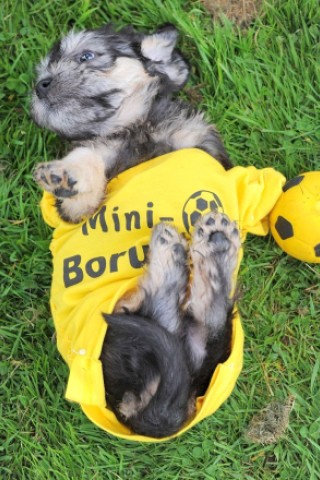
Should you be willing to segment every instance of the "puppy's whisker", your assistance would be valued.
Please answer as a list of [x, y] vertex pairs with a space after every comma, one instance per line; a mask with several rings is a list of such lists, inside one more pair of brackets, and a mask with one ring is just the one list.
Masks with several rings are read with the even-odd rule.
[[199, 255], [204, 258], [205, 256], [203, 253], [198, 250], [194, 249], [191, 249], [192, 253], [195, 253]]

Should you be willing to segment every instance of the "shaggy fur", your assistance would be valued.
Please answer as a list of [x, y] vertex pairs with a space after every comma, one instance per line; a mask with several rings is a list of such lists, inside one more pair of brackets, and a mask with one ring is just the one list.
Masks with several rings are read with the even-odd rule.
[[107, 181], [128, 168], [155, 157], [181, 148], [198, 147], [210, 153], [227, 168], [232, 167], [215, 127], [206, 123], [201, 113], [172, 96], [173, 92], [180, 90], [188, 79], [189, 71], [188, 65], [176, 48], [177, 32], [173, 26], [165, 26], [152, 35], [138, 34], [128, 27], [116, 33], [110, 25], [98, 30], [76, 33], [72, 32], [54, 46], [51, 52], [38, 67], [38, 78], [32, 100], [32, 116], [38, 125], [57, 132], [60, 136], [73, 142], [74, 150], [61, 160], [38, 165], [34, 173], [35, 179], [42, 187], [56, 196], [61, 218], [76, 223], [97, 210], [105, 195]]
[[[183, 148], [196, 147], [204, 150], [220, 161], [225, 168], [230, 168], [231, 164], [215, 127], [206, 123], [202, 114], [172, 95], [186, 84], [189, 73], [188, 64], [176, 48], [178, 33], [172, 25], [166, 25], [150, 35], [135, 32], [130, 26], [117, 32], [111, 25], [92, 31], [72, 32], [56, 44], [38, 67], [38, 76], [32, 100], [32, 116], [38, 125], [52, 130], [74, 144], [71, 152], [63, 159], [40, 164], [35, 169], [34, 178], [42, 188], [55, 196], [58, 212], [65, 221], [77, 223], [96, 212], [105, 197], [108, 181], [133, 166], [163, 154]], [[137, 289], [125, 295], [118, 303], [113, 314], [104, 316], [109, 325], [101, 356], [105, 378], [107, 403], [119, 419], [137, 433], [157, 437], [170, 435], [178, 431], [192, 414], [196, 396], [204, 393], [216, 365], [228, 357], [231, 337], [233, 301], [230, 297], [233, 291], [232, 274], [235, 269], [240, 242], [238, 228], [224, 215], [212, 212], [199, 221], [195, 229], [190, 250], [185, 240], [172, 226], [161, 224], [154, 229], [151, 241], [148, 268]], [[193, 265], [193, 274], [189, 290], [189, 259]]]
[[[232, 330], [233, 292], [232, 274], [236, 266], [240, 244], [239, 232], [235, 224], [222, 214], [213, 212], [204, 216], [196, 225], [189, 253], [186, 241], [172, 226], [162, 223], [154, 228], [151, 240], [147, 273], [141, 278], [138, 288], [121, 299], [116, 306], [113, 314], [104, 316], [109, 325], [101, 356], [107, 388], [107, 403], [115, 412], [119, 420], [140, 434], [156, 437], [168, 436], [177, 432], [194, 411], [195, 397], [204, 394], [216, 365], [228, 359]], [[189, 280], [188, 263], [189, 254], [194, 267], [189, 294], [187, 290]]]

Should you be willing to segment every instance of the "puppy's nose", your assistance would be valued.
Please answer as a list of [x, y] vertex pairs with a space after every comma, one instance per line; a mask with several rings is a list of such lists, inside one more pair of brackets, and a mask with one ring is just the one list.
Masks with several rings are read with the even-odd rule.
[[42, 99], [42, 98], [46, 97], [47, 94], [49, 90], [52, 80], [53, 79], [49, 77], [42, 80], [37, 84], [35, 89], [37, 94], [38, 98]]

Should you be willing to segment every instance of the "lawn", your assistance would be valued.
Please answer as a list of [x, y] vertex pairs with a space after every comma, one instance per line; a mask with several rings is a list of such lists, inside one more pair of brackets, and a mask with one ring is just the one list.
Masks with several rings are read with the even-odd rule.
[[[176, 24], [181, 33], [180, 47], [192, 65], [192, 75], [183, 95], [204, 110], [208, 119], [216, 123], [224, 139], [228, 152], [236, 165], [274, 166], [288, 178], [304, 171], [320, 169], [320, 10], [318, 0], [272, 0], [263, 2], [261, 12], [251, 24], [241, 29], [226, 19], [214, 23], [211, 15], [199, 1], [171, 0], [50, 1], [40, 0], [1, 0], [0, 137], [0, 372], [1, 376], [0, 397], [0, 478], [18, 480], [127, 480], [144, 478], [154, 480], [307, 479], [320, 479], [320, 396], [319, 367], [320, 265], [305, 264], [290, 258], [277, 247], [271, 238], [250, 237], [246, 243], [245, 256], [240, 272], [242, 320], [246, 336], [244, 368], [233, 394], [215, 414], [178, 439], [162, 444], [130, 443], [108, 435], [90, 423], [77, 406], [63, 399], [68, 371], [57, 352], [49, 304], [51, 260], [48, 248], [52, 231], [42, 221], [38, 205], [42, 194], [32, 180], [32, 171], [37, 162], [61, 157], [65, 147], [55, 135], [39, 130], [29, 118], [29, 98], [34, 78], [34, 66], [57, 38], [71, 27], [78, 29], [97, 27], [111, 20], [120, 26], [129, 23], [140, 29], [152, 30], [158, 25], [168, 21]], [[290, 394], [296, 398], [286, 433], [274, 443], [268, 445], [249, 442], [245, 434], [252, 417], [271, 401], [284, 401]]]

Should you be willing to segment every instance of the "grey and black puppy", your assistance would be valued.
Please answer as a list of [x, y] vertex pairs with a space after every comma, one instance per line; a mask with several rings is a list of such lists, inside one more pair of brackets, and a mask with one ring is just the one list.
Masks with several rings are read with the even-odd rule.
[[215, 127], [207, 124], [202, 115], [187, 104], [172, 98], [172, 93], [181, 89], [188, 80], [189, 66], [175, 47], [178, 35], [175, 27], [165, 26], [152, 35], [138, 34], [128, 27], [116, 33], [110, 25], [98, 30], [71, 33], [55, 45], [49, 54], [38, 67], [38, 77], [32, 101], [32, 116], [38, 125], [54, 131], [64, 138], [73, 142], [74, 148], [64, 159], [39, 165], [35, 171], [35, 178], [42, 187], [56, 196], [61, 218], [76, 223], [96, 211], [105, 196], [107, 181], [128, 168], [155, 157], [181, 148], [198, 147], [208, 152], [228, 168], [231, 164]]
[[[206, 123], [202, 114], [172, 95], [186, 84], [189, 73], [188, 64], [176, 48], [178, 33], [172, 25], [166, 25], [150, 35], [137, 33], [130, 26], [117, 32], [109, 24], [99, 29], [69, 34], [56, 44], [38, 67], [38, 77], [32, 100], [32, 116], [38, 125], [52, 130], [73, 143], [73, 150], [63, 159], [41, 164], [36, 167], [34, 177], [43, 189], [54, 194], [61, 219], [75, 224], [95, 212], [105, 198], [108, 181], [126, 169], [160, 155], [183, 148], [196, 147], [204, 150], [220, 161], [225, 168], [230, 168], [231, 164], [215, 127]], [[138, 289], [121, 300], [113, 315], [105, 316], [109, 326], [101, 356], [107, 386], [107, 402], [121, 421], [138, 433], [155, 437], [163, 437], [177, 432], [192, 412], [195, 397], [204, 392], [217, 364], [227, 358], [230, 347], [233, 301], [230, 297], [233, 290], [232, 279], [240, 243], [238, 228], [225, 216], [213, 212], [202, 219], [196, 227], [190, 250], [193, 267], [191, 288], [187, 298], [189, 252], [185, 240], [171, 226], [162, 224], [156, 227], [152, 235], [147, 273], [142, 278]]]

